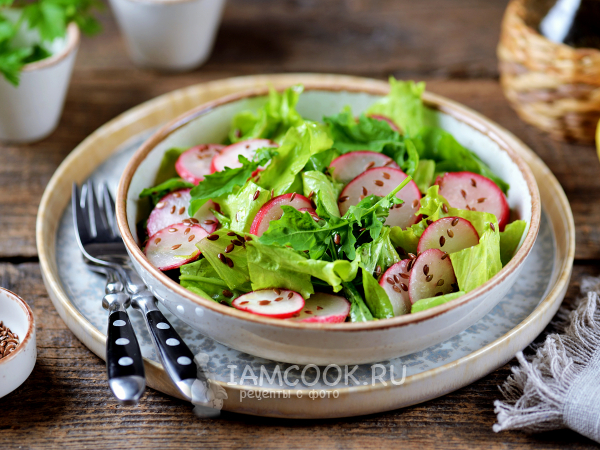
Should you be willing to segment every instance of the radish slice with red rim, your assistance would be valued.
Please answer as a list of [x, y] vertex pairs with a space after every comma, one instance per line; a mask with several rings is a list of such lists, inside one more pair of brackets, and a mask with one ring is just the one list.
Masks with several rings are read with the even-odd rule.
[[[392, 191], [408, 177], [403, 171], [389, 167], [376, 167], [366, 171], [351, 181], [343, 190], [338, 199], [338, 203], [341, 215], [344, 215], [350, 207], [357, 204], [364, 198], [369, 195], [376, 195], [380, 197], [384, 197]], [[416, 184], [411, 180], [408, 184], [397, 193], [396, 197], [402, 199], [405, 203], [393, 206], [384, 225], [395, 226], [399, 226], [405, 228], [418, 222], [420, 217], [415, 214], [420, 208], [420, 204], [421, 194]]]
[[197, 259], [201, 253], [196, 244], [209, 234], [200, 225], [179, 223], [169, 226], [159, 231], [149, 238], [144, 251], [146, 256], [152, 265], [162, 271], [174, 269]]
[[304, 306], [301, 311], [293, 315], [290, 320], [299, 322], [312, 323], [340, 323], [345, 321], [350, 311], [351, 304], [346, 298], [336, 295], [321, 293], [315, 293], [306, 301]]
[[457, 217], [445, 217], [430, 224], [425, 230], [419, 240], [417, 250], [420, 253], [431, 248], [437, 248], [442, 250], [447, 253], [453, 253], [478, 244], [479, 242], [479, 235], [469, 220]]
[[390, 167], [400, 169], [393, 159], [381, 153], [366, 150], [364, 151], [355, 151], [344, 154], [333, 160], [329, 166], [329, 170], [333, 179], [342, 183], [347, 184], [366, 170], [375, 167]]
[[439, 194], [447, 200], [451, 207], [462, 209], [492, 213], [496, 216], [500, 230], [501, 232], [508, 222], [510, 215], [510, 210], [505, 195], [497, 185], [490, 179], [481, 175], [470, 172], [449, 172], [442, 177], [438, 177], [435, 183], [439, 185]]
[[211, 173], [223, 171], [227, 167], [232, 168], [237, 168], [243, 166], [239, 161], [238, 155], [242, 155], [251, 161], [256, 151], [261, 148], [270, 147], [278, 147], [278, 144], [268, 139], [252, 139], [250, 140], [242, 141], [228, 146], [223, 149], [213, 157], [211, 164]]
[[429, 249], [419, 255], [413, 263], [408, 266], [410, 270], [409, 290], [409, 294], [412, 304], [419, 300], [447, 294], [455, 291], [457, 280], [451, 262], [449, 255], [438, 249]]
[[218, 205], [211, 200], [207, 201], [197, 212], [193, 218], [189, 218], [188, 209], [191, 200], [190, 189], [181, 189], [166, 195], [156, 204], [147, 221], [147, 233], [150, 237], [160, 230], [173, 224], [180, 223], [191, 223], [198, 224], [204, 228], [208, 233], [212, 233], [217, 229], [219, 222], [211, 211], [211, 209], [218, 211]]
[[291, 206], [298, 210], [306, 208], [312, 208], [310, 200], [302, 195], [294, 193], [289, 193], [274, 198], [261, 207], [253, 221], [250, 229], [250, 233], [260, 237], [268, 228], [270, 222], [281, 218], [283, 214], [282, 206]]
[[411, 303], [408, 291], [410, 277], [408, 267], [411, 259], [406, 259], [394, 264], [387, 269], [382, 276], [379, 282], [380, 286], [384, 289], [388, 296], [393, 308], [394, 316], [404, 315], [410, 313], [411, 309]]
[[296, 292], [290, 290], [280, 289], [267, 289], [250, 292], [235, 299], [231, 304], [237, 309], [259, 315], [274, 318], [288, 318], [299, 312], [304, 307], [305, 302], [302, 296]]
[[204, 144], [191, 148], [180, 155], [175, 164], [175, 168], [180, 177], [189, 182], [197, 184], [203, 180], [205, 176], [211, 174], [211, 166], [213, 157], [223, 149], [224, 145], [214, 144]]

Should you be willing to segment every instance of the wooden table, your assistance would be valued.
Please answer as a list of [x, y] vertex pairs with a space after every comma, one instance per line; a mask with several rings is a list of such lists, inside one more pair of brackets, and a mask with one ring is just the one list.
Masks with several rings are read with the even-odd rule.
[[520, 121], [505, 100], [499, 86], [495, 51], [501, 17], [507, 2], [503, 0], [230, 0], [211, 60], [202, 68], [188, 74], [168, 75], [137, 69], [130, 63], [111, 13], [103, 13], [104, 34], [82, 43], [60, 127], [51, 137], [35, 145], [0, 146], [0, 285], [19, 293], [32, 307], [37, 318], [39, 359], [30, 379], [19, 390], [0, 400], [0, 448], [223, 448], [427, 448], [593, 448], [596, 444], [572, 432], [564, 431], [531, 436], [518, 432], [493, 433], [493, 400], [500, 397], [497, 387], [508, 377], [511, 363], [470, 386], [439, 399], [398, 411], [344, 420], [288, 421], [223, 413], [219, 421], [196, 419], [189, 405], [150, 389], [138, 407], [122, 407], [113, 400], [106, 385], [104, 363], [89, 351], [70, 332], [54, 310], [42, 283], [35, 243], [35, 219], [38, 203], [48, 180], [66, 155], [91, 132], [118, 114], [157, 95], [195, 83], [236, 75], [276, 72], [332, 72], [380, 78], [390, 76], [427, 80], [428, 89], [466, 104], [508, 128], [535, 150], [559, 179], [571, 202], [577, 230], [577, 251], [572, 283], [566, 299], [574, 299], [583, 275], [600, 274], [600, 164], [592, 147], [557, 143]]

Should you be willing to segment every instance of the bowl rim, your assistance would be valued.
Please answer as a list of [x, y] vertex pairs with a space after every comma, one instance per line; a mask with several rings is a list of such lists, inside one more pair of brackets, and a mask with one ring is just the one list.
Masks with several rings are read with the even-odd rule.
[[[446, 313], [490, 291], [517, 270], [531, 251], [539, 230], [541, 215], [541, 204], [538, 187], [530, 168], [513, 148], [512, 144], [528, 149], [524, 143], [511, 139], [512, 135], [505, 129], [489, 119], [469, 108], [442, 96], [425, 91], [422, 96], [425, 106], [448, 115], [487, 136], [499, 146], [500, 150], [506, 152], [519, 169], [525, 180], [531, 197], [531, 219], [528, 231], [522, 244], [509, 263], [484, 284], [456, 299], [423, 311], [382, 320], [332, 324], [294, 322], [251, 314], [204, 298], [186, 289], [150, 264], [133, 237], [129, 229], [126, 212], [127, 196], [131, 181], [139, 166], [146, 157], [157, 145], [174, 132], [196, 119], [221, 106], [248, 98], [264, 96], [268, 94], [269, 88], [265, 87], [232, 94], [200, 105], [179, 116], [163, 126], [148, 138], [133, 155], [121, 176], [117, 192], [116, 211], [118, 227], [131, 256], [155, 279], [168, 289], [200, 306], [207, 308], [216, 313], [254, 323], [282, 328], [349, 332], [354, 331], [381, 330], [420, 323]], [[389, 87], [359, 87], [344, 83], [334, 86], [316, 83], [305, 83], [304, 91], [318, 91], [364, 93], [383, 96], [389, 92]], [[279, 92], [285, 88], [278, 88]]]
[[5, 295], [21, 308], [27, 319], [28, 327], [24, 337], [22, 338], [20, 343], [12, 353], [6, 357], [0, 359], [0, 367], [9, 363], [16, 358], [18, 354], [22, 352], [29, 344], [33, 337], [35, 329], [35, 321], [32, 310], [26, 302], [19, 296], [10, 290], [0, 287], [0, 295]]

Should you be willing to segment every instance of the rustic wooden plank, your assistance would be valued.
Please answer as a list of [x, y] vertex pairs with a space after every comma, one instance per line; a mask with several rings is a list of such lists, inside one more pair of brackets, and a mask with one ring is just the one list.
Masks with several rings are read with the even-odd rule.
[[[463, 449], [480, 447], [492, 449], [532, 448], [541, 449], [580, 449], [597, 448], [594, 443], [570, 431], [563, 431], [531, 436], [518, 432], [493, 433], [491, 427], [495, 420], [492, 401], [500, 397], [496, 387], [505, 380], [514, 361], [472, 385], [438, 399], [400, 410], [363, 417], [336, 420], [294, 421], [245, 416], [224, 412], [218, 420], [197, 419], [188, 404], [152, 390], [147, 392], [137, 407], [123, 407], [116, 404], [106, 387], [104, 363], [84, 347], [65, 326], [54, 309], [44, 289], [37, 264], [28, 263], [19, 265], [0, 264], [0, 285], [14, 290], [30, 304], [37, 319], [39, 358], [32, 376], [16, 391], [0, 401], [6, 414], [0, 415], [0, 448], [8, 450], [23, 448], [106, 449], [132, 447], [141, 449], [218, 448], [288, 448], [293, 449], [316, 448], [371, 448], [384, 449], [438, 447], [449, 449]], [[578, 295], [579, 282], [584, 275], [599, 275], [600, 266], [576, 265], [567, 300], [571, 300]]]

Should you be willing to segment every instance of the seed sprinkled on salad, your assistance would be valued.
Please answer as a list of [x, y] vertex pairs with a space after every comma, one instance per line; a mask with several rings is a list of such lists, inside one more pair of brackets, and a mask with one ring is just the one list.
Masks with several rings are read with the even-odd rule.
[[[305, 121], [295, 108], [302, 89], [296, 86], [283, 93], [272, 92], [258, 111], [240, 112], [222, 143], [201, 143], [184, 151], [175, 163], [165, 156], [163, 166], [179, 175], [139, 194], [155, 205], [146, 222], [147, 234], [141, 237], [147, 258], [161, 270], [179, 269], [181, 286], [249, 313], [286, 320], [323, 322], [366, 321], [405, 314], [435, 306], [477, 287], [462, 280], [488, 281], [507, 263], [505, 255], [513, 255], [527, 224], [521, 220], [509, 224], [510, 212], [505, 194], [510, 187], [476, 154], [460, 145], [448, 131], [425, 123], [426, 107], [421, 100], [422, 84], [391, 80], [389, 94], [361, 112], [344, 109], [338, 114], [324, 117], [321, 123]], [[498, 240], [487, 238], [497, 227], [504, 232]], [[389, 303], [372, 286], [378, 282], [388, 297]], [[479, 255], [486, 255], [486, 264], [478, 264]], [[431, 301], [437, 294], [445, 297]]]

